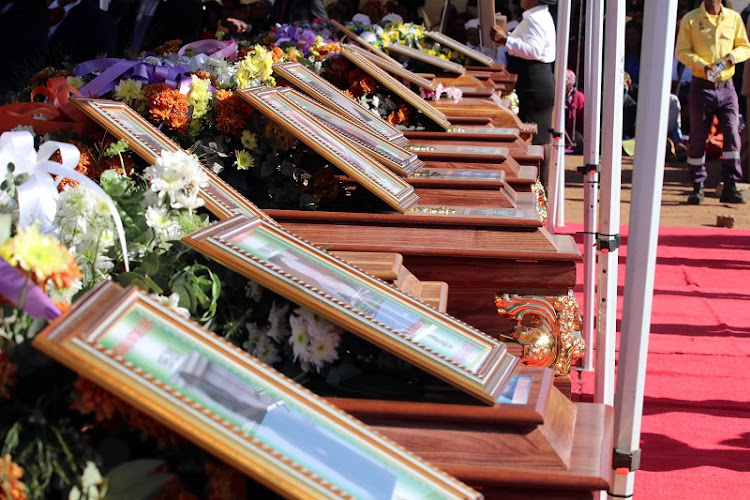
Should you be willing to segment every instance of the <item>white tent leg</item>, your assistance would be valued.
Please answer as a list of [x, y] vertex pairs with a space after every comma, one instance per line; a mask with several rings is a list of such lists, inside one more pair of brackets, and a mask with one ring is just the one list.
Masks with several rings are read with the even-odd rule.
[[601, 112], [602, 52], [602, 33], [604, 0], [588, 0], [586, 8], [586, 23], [585, 36], [586, 40], [584, 73], [585, 77], [584, 138], [584, 166], [580, 168], [583, 174], [584, 201], [583, 274], [582, 334], [586, 347], [586, 352], [582, 364], [582, 370], [591, 371], [593, 364], [594, 331], [596, 304], [595, 286], [596, 280], [596, 230], [598, 203]]
[[617, 275], [619, 236], [622, 143], [624, 32], [625, 3], [620, 0], [606, 0], [606, 49], [604, 74], [602, 151], [599, 238], [599, 259], [596, 352], [595, 402], [613, 404], [614, 396], [614, 370], [616, 333]]
[[633, 495], [634, 473], [640, 458], [640, 437], [655, 267], [664, 167], [664, 156], [668, 116], [668, 104], [674, 43], [677, 0], [647, 0], [645, 4], [643, 38], [641, 57], [642, 67], [650, 69], [642, 75], [639, 88], [636, 140], [636, 153], [634, 158], [631, 207], [620, 354], [615, 405], [615, 463], [612, 468], [625, 467], [630, 469], [629, 474], [613, 474], [613, 494], [619, 497]]
[[[555, 228], [564, 226], [564, 191], [565, 109], [565, 76], [567, 68], [568, 50], [568, 44], [570, 29], [570, 0], [560, 0], [558, 4], [557, 35], [557, 45], [555, 69], [555, 102], [552, 119], [552, 126], [554, 130], [551, 141], [551, 150], [552, 158], [548, 175], [549, 181], [549, 196], [547, 225], [550, 232], [555, 232]], [[537, 131], [542, 134], [547, 131]]]

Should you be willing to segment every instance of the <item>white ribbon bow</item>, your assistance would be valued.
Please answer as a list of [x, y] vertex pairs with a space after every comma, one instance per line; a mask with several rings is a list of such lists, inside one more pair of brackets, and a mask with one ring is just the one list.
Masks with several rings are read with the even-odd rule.
[[[112, 215], [120, 242], [126, 271], [129, 271], [129, 262], [123, 226], [118, 211], [112, 200], [100, 186], [84, 175], [75, 170], [80, 158], [80, 152], [74, 145], [53, 141], [48, 141], [41, 145], [38, 151], [34, 148], [34, 136], [29, 131], [4, 132], [0, 138], [0, 173], [12, 162], [15, 166], [14, 175], [29, 174], [29, 180], [17, 187], [19, 211], [19, 227], [24, 228], [36, 222], [42, 232], [51, 233], [56, 232], [54, 221], [57, 210], [58, 191], [57, 187], [64, 178], [76, 181], [91, 189], [105, 201]], [[59, 149], [62, 162], [50, 161], [51, 156]], [[53, 175], [60, 176], [56, 184]], [[2, 192], [3, 197], [8, 197]]]

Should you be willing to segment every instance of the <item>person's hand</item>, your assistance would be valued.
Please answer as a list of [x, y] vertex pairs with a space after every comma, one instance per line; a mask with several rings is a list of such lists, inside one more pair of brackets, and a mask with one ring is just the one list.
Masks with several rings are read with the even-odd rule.
[[727, 54], [729, 55], [725, 56], [724, 60], [727, 66], [727, 67], [731, 66], [735, 64], [735, 59], [733, 55], [731, 54]]
[[248, 29], [248, 25], [246, 22], [236, 18], [230, 18], [223, 19], [229, 29], [229, 30], [232, 35], [240, 35], [245, 33]]
[[490, 31], [490, 36], [493, 41], [497, 44], [501, 45], [505, 45], [508, 37], [507, 32], [503, 28], [498, 25], [494, 25]]

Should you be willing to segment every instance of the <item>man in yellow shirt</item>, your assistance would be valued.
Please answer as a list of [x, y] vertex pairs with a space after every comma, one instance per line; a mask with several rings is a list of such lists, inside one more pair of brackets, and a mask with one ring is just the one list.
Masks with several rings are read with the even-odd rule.
[[691, 69], [693, 75], [688, 100], [690, 123], [690, 136], [687, 162], [691, 169], [694, 188], [687, 201], [691, 204], [700, 204], [704, 197], [703, 183], [707, 177], [705, 162], [706, 141], [714, 116], [718, 119], [724, 138], [722, 161], [722, 170], [724, 186], [720, 201], [727, 203], [746, 203], [744, 198], [738, 191], [735, 183], [742, 178], [740, 158], [739, 111], [737, 95], [732, 82], [735, 64], [750, 58], [750, 45], [744, 25], [739, 13], [722, 6], [721, 0], [705, 0], [698, 8], [686, 14], [681, 21], [676, 44], [676, 56], [680, 62]]

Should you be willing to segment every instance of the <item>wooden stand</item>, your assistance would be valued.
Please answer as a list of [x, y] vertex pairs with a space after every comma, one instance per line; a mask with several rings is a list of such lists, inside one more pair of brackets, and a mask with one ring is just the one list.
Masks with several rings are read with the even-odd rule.
[[520, 367], [516, 375], [531, 382], [527, 401], [517, 403], [500, 403], [490, 407], [468, 404], [392, 401], [334, 398], [328, 400], [443, 470], [482, 492], [486, 499], [519, 498], [592, 498], [596, 491], [608, 488], [613, 438], [612, 407], [589, 403], [572, 403], [552, 386], [552, 371], [547, 369]]

